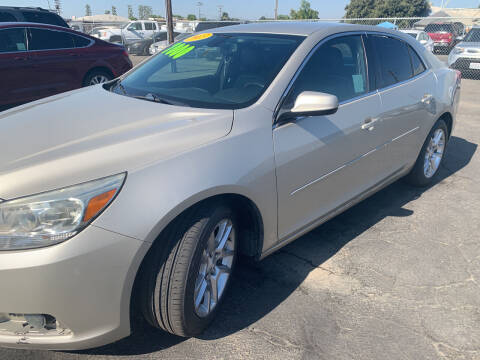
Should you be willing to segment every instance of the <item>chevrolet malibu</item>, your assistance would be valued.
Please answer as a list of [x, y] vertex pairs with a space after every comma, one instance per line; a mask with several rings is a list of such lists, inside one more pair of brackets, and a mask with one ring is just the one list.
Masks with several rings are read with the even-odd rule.
[[340, 24], [264, 23], [220, 28], [192, 36], [164, 50], [129, 73], [108, 83], [61, 94], [0, 113], [0, 198], [0, 344], [9, 348], [82, 349], [103, 345], [130, 335], [130, 314], [138, 312], [152, 325], [179, 336], [197, 336], [211, 323], [226, 296], [239, 254], [259, 260], [403, 176], [413, 185], [424, 186], [432, 182], [441, 164], [454, 126], [461, 76], [441, 63], [411, 36], [376, 27]]

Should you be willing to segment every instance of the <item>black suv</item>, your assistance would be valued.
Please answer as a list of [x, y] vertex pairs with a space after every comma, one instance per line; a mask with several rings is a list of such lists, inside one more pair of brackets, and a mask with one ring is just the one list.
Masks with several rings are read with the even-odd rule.
[[66, 23], [64, 19], [55, 13], [45, 9], [40, 8], [24, 7], [10, 7], [0, 6], [0, 22], [25, 22], [40, 23], [54, 25], [69, 28], [68, 24]]

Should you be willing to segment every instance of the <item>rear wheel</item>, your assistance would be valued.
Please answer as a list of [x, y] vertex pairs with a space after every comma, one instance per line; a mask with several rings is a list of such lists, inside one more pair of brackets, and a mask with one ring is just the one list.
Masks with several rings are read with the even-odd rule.
[[107, 72], [103, 70], [92, 70], [85, 78], [83, 84], [84, 87], [87, 86], [95, 85], [104, 83], [109, 81], [113, 79], [113, 76]]
[[406, 178], [409, 183], [416, 186], [425, 186], [431, 183], [436, 174], [437, 174], [443, 160], [449, 135], [446, 123], [440, 119], [433, 127], [430, 132], [425, 141], [421, 151], [413, 168], [409, 175]]
[[154, 326], [179, 336], [192, 336], [200, 334], [211, 322], [223, 300], [236, 262], [237, 242], [237, 229], [235, 216], [231, 209], [223, 204], [199, 206], [187, 212], [168, 227], [148, 256], [142, 275], [142, 311], [148, 322]]

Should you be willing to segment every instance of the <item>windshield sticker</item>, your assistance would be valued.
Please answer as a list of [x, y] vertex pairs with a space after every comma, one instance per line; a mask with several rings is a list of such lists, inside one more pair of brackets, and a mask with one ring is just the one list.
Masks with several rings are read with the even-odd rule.
[[184, 40], [186, 43], [199, 41], [207, 39], [213, 36], [213, 34], [211, 33], [203, 33], [205, 34], [201, 34], [190, 37]]
[[195, 49], [195, 46], [184, 44], [186, 43], [178, 43], [163, 51], [162, 54], [170, 57], [174, 59], [177, 59], [185, 55], [194, 49]]

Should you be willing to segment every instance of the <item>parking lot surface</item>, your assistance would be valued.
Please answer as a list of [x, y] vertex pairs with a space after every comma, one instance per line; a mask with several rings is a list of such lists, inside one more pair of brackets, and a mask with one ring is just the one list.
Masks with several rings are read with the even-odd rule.
[[424, 189], [413, 188], [399, 181], [324, 225], [318, 228], [256, 265], [241, 264], [235, 276], [224, 306], [209, 330], [199, 338], [189, 339], [178, 338], [143, 325], [134, 335], [117, 343], [93, 350], [78, 352], [48, 352], [1, 349], [0, 360], [41, 359], [186, 359], [480, 359], [480, 158], [478, 147], [480, 140], [480, 81], [466, 79], [462, 85], [462, 97], [456, 128], [449, 144], [444, 164], [434, 185]]

